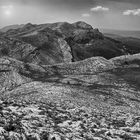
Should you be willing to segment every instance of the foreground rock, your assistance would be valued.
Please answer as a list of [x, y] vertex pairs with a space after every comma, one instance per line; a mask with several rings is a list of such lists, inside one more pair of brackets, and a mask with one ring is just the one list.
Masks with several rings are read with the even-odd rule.
[[[125, 65], [119, 65], [115, 62], [120, 58], [114, 58], [114, 60], [109, 60], [99, 57], [91, 58], [83, 61], [65, 64], [49, 65], [38, 65], [26, 63], [7, 57], [0, 58], [0, 138], [3, 140], [11, 139], [18, 140], [27, 140], [31, 139], [40, 140], [92, 140], [139, 140], [140, 136], [140, 123], [139, 125], [140, 117], [140, 91], [136, 81], [133, 83], [127, 75], [130, 73], [139, 75], [138, 71], [140, 70], [139, 63], [136, 63], [137, 67], [133, 66], [129, 67]], [[132, 57], [134, 61], [137, 57]], [[126, 81], [126, 75], [128, 79]]]
[[49, 79], [47, 78], [56, 77], [62, 77], [65, 75], [73, 75], [92, 74], [99, 73], [108, 70], [113, 69], [114, 67], [113, 63], [103, 58], [99, 57], [87, 59], [83, 61], [72, 63], [65, 63], [54, 65], [44, 65], [40, 66], [28, 63], [26, 63], [13, 59], [6, 57], [4, 57], [0, 59], [1, 85], [1, 92], [3, 92], [7, 90], [13, 89], [18, 86], [22, 84], [33, 80], [42, 81], [46, 81]]

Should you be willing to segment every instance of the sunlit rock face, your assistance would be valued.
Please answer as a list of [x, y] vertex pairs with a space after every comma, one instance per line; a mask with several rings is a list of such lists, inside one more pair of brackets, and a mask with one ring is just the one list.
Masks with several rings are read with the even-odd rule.
[[63, 57], [64, 62], [72, 62], [73, 57], [72, 56], [71, 48], [70, 47], [67, 43], [66, 41], [61, 38], [59, 39], [58, 40], [59, 46], [61, 49]]

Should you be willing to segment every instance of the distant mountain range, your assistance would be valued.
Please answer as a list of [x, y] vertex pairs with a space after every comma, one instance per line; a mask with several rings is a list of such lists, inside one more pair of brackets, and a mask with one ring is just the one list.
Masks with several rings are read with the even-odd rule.
[[23, 24], [19, 24], [21, 25], [15, 24], [17, 25], [11, 25], [4, 27], [0, 29], [0, 32], [6, 32], [11, 29], [16, 29], [21, 28], [25, 25]]
[[100, 29], [100, 31], [106, 35], [114, 36], [115, 34], [115, 36], [128, 37], [140, 38], [140, 31], [135, 31], [125, 30], [121, 30], [107, 29]]
[[[113, 36], [117, 37], [115, 36], [125, 37], [129, 37], [140, 38], [140, 30], [136, 31], [138, 30], [124, 30], [110, 29], [101, 28], [100, 31], [104, 34], [109, 36]], [[0, 32], [6, 32], [11, 29], [18, 29], [24, 27], [25, 24], [14, 24], [16, 25], [12, 25], [6, 26], [0, 29]]]

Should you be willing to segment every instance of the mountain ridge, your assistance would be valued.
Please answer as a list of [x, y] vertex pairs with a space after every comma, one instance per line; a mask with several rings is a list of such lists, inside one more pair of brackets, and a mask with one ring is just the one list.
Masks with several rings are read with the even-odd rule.
[[[34, 48], [36, 48], [35, 55], [35, 59], [33, 63], [38, 63], [51, 64], [64, 62], [65, 60], [72, 61], [78, 61], [95, 56], [102, 56], [108, 59], [112, 58], [113, 57], [131, 53], [131, 50], [127, 49], [127, 45], [124, 49], [124, 44], [120, 41], [116, 41], [114, 38], [114, 40], [105, 36], [97, 29], [93, 29], [93, 27], [88, 24], [84, 22], [80, 21], [81, 22], [72, 23], [72, 24], [65, 22], [61, 22], [49, 24], [45, 24], [37, 25], [29, 23], [23, 26], [25, 27], [17, 29], [12, 29], [2, 34], [2, 36], [6, 36], [7, 38], [11, 38], [23, 41], [23, 44], [28, 43], [26, 44], [30, 44]], [[65, 44], [65, 48], [67, 48], [67, 51], [63, 48], [57, 46], [64, 46], [61, 44]], [[53, 56], [55, 55], [54, 50], [57, 50], [58, 55]], [[136, 51], [132, 53], [138, 53], [138, 51]], [[32, 57], [31, 60], [33, 59]]]
[[15, 24], [17, 25], [12, 25], [6, 26], [0, 29], [0, 32], [6, 32], [11, 29], [16, 29], [21, 28], [25, 25], [23, 24]]
[[105, 34], [114, 34], [124, 37], [130, 37], [139, 38], [140, 40], [140, 29], [139, 31], [135, 30], [124, 30], [110, 29], [99, 29]]

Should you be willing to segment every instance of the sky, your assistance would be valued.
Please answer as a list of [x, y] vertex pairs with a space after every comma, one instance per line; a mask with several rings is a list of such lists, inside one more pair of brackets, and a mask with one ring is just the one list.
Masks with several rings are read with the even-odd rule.
[[39, 24], [45, 23], [62, 22], [64, 21], [72, 23], [78, 21], [84, 21], [90, 24], [95, 28], [120, 29], [118, 30], [140, 30], [140, 0], [0, 0], [0, 28], [1, 28], [8, 25], [17, 24], [24, 24], [28, 23]]

